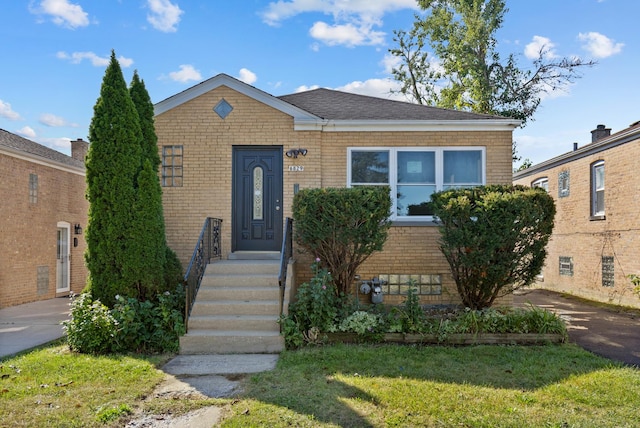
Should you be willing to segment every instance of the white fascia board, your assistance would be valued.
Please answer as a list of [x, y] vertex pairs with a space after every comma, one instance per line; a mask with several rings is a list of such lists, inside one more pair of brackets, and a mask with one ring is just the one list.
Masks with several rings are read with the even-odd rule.
[[383, 132], [387, 131], [392, 132], [459, 131], [511, 131], [521, 125], [521, 121], [506, 119], [479, 119], [477, 120], [444, 120], [432, 121], [408, 120], [404, 121], [390, 120], [333, 120], [325, 121], [322, 125], [318, 122], [310, 123], [303, 121], [295, 121], [295, 130], [319, 130], [318, 125], [325, 132]]
[[0, 154], [2, 154], [32, 163], [49, 167], [66, 172], [83, 176], [86, 176], [85, 169], [83, 168], [70, 166], [57, 161], [48, 159], [35, 155], [6, 147], [0, 147]]
[[301, 109], [283, 101], [263, 91], [229, 76], [225, 74], [219, 74], [188, 89], [159, 102], [154, 105], [154, 115], [157, 116], [182, 104], [211, 91], [221, 86], [225, 86], [255, 100], [280, 111], [294, 118], [294, 120], [301, 120], [310, 122], [321, 121], [321, 119]]

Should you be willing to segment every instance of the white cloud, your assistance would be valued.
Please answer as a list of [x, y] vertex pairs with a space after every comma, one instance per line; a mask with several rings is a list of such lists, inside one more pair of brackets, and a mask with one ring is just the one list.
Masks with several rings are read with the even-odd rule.
[[[391, 79], [369, 79], [365, 81], [354, 81], [338, 87], [328, 89], [334, 89], [340, 91], [376, 97], [402, 101], [406, 101], [406, 97], [401, 94], [392, 93], [391, 91], [397, 91], [400, 87], [399, 83]], [[295, 89], [295, 93], [303, 92], [320, 88], [319, 84], [310, 86], [302, 85]]]
[[261, 13], [264, 22], [270, 25], [275, 26], [280, 24], [280, 22], [302, 13], [318, 12], [334, 16], [336, 20], [351, 16], [358, 16], [365, 20], [378, 19], [386, 13], [398, 10], [407, 9], [419, 10], [416, 0], [378, 0], [374, 1], [368, 0], [293, 0], [289, 1], [283, 0], [278, 1], [269, 3], [267, 9]]
[[[81, 63], [85, 59], [90, 61], [93, 66], [100, 67], [104, 67], [108, 66], [110, 59], [109, 57], [101, 57], [96, 54], [92, 52], [74, 52], [70, 54], [64, 51], [60, 51], [56, 53], [56, 57], [60, 59], [67, 60], [73, 64], [77, 64]], [[134, 62], [132, 59], [121, 56], [117, 59], [122, 68], [129, 68]]]
[[179, 65], [180, 71], [170, 72], [169, 77], [173, 80], [179, 82], [185, 83], [191, 81], [197, 81], [202, 80], [201, 73], [197, 70], [191, 65]]
[[357, 26], [352, 23], [329, 25], [323, 22], [315, 22], [309, 31], [310, 35], [315, 39], [320, 41], [330, 46], [339, 45], [344, 45], [350, 47], [362, 45], [379, 45], [384, 43], [385, 32], [373, 31], [371, 24], [364, 24]]
[[[288, 1], [280, 0], [269, 3], [268, 7], [261, 14], [263, 21], [269, 25], [274, 26], [280, 25], [282, 21], [302, 13], [320, 13], [333, 16], [333, 23], [328, 23], [321, 21], [316, 21], [310, 29], [309, 32], [312, 37], [328, 45], [345, 45], [350, 47], [360, 45], [380, 45], [384, 43], [385, 33], [373, 29], [382, 25], [382, 18], [385, 13], [403, 9], [419, 10], [416, 0], [378, 0], [374, 1], [366, 0], [294, 0]], [[311, 49], [317, 52], [318, 46], [313, 44]]]
[[402, 63], [402, 59], [397, 56], [387, 53], [384, 57], [381, 63], [383, 64], [384, 70], [385, 73], [391, 75], [393, 69], [395, 68], [397, 69]]
[[0, 100], [0, 116], [13, 121], [21, 120], [21, 116], [16, 112], [12, 109], [11, 104], [7, 103], [2, 100]]
[[239, 80], [250, 85], [257, 81], [257, 78], [256, 74], [245, 68], [242, 68], [239, 72], [238, 80]]
[[525, 47], [524, 53], [527, 58], [531, 59], [535, 59], [539, 58], [541, 52], [544, 59], [552, 59], [557, 57], [555, 50], [555, 44], [548, 38], [541, 36], [535, 35], [530, 43], [528, 43]]
[[406, 97], [401, 94], [394, 93], [391, 91], [396, 91], [400, 89], [400, 83], [391, 79], [369, 79], [365, 81], [355, 81], [339, 87], [335, 88], [336, 90], [381, 98], [392, 99], [402, 101], [406, 101]]
[[320, 88], [320, 86], [318, 85], [313, 85], [309, 86], [305, 85], [300, 85], [302, 86], [297, 87], [294, 92], [297, 93], [304, 92]]
[[24, 126], [24, 127], [16, 131], [16, 135], [17, 134], [26, 138], [31, 139], [35, 138], [36, 137], [36, 133], [32, 128], [28, 126]]
[[609, 38], [602, 34], [595, 32], [590, 32], [586, 33], [578, 33], [578, 40], [585, 42], [582, 47], [586, 50], [593, 56], [596, 58], [605, 58], [621, 52], [624, 45], [623, 43], [614, 43], [614, 40]]
[[43, 0], [39, 3], [39, 7], [33, 7], [30, 5], [29, 9], [31, 13], [42, 15], [50, 15], [53, 22], [57, 25], [68, 28], [73, 29], [80, 27], [88, 26], [89, 24], [88, 14], [84, 11], [80, 5], [71, 3], [67, 0]]
[[40, 115], [39, 120], [40, 123], [46, 126], [53, 127], [64, 127], [69, 126], [74, 127], [78, 127], [79, 125], [72, 123], [70, 123], [63, 118], [50, 113], [45, 113]]
[[69, 150], [71, 146], [71, 139], [66, 137], [61, 137], [57, 138], [41, 138], [37, 141], [40, 143], [54, 149], [64, 149]]
[[147, 0], [147, 5], [151, 11], [147, 16], [148, 22], [156, 29], [163, 32], [176, 32], [178, 24], [184, 11], [180, 9], [178, 5], [172, 3], [168, 0]]

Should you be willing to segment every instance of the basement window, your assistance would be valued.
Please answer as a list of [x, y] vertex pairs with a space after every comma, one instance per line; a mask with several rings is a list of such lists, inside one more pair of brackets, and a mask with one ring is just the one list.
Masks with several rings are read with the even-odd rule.
[[442, 276], [439, 274], [381, 274], [378, 277], [381, 282], [383, 293], [389, 295], [407, 295], [410, 288], [417, 289], [417, 294], [422, 295], [442, 295]]
[[614, 279], [614, 256], [602, 256], [602, 287], [614, 287], [615, 284]]

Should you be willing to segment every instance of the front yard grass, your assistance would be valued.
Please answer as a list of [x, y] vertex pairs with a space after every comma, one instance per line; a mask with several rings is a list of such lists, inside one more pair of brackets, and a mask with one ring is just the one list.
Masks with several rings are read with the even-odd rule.
[[333, 427], [339, 426], [372, 427], [410, 426], [537, 427], [638, 427], [637, 409], [640, 405], [640, 370], [623, 366], [593, 355], [573, 345], [525, 346], [482, 346], [460, 347], [378, 345], [340, 345], [313, 347], [283, 352], [274, 371], [247, 376], [243, 381], [244, 393], [239, 398], [201, 400], [154, 398], [151, 392], [164, 376], [159, 368], [171, 356], [92, 356], [70, 353], [65, 345], [59, 344], [0, 361], [0, 427], [38, 426], [61, 427], [121, 427], [142, 412], [157, 414], [179, 414], [202, 406], [213, 405], [224, 407], [222, 427], [272, 426]]

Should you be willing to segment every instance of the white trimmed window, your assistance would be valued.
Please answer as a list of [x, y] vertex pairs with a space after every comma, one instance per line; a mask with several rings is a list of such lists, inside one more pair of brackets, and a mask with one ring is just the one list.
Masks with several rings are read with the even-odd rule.
[[599, 161], [591, 164], [591, 202], [592, 200], [591, 216], [595, 218], [602, 218], [605, 214], [605, 176], [604, 161]]
[[532, 182], [532, 187], [538, 187], [542, 188], [546, 191], [548, 192], [548, 187], [549, 185], [547, 176], [542, 178], [536, 179], [536, 180]]
[[432, 220], [433, 213], [430, 204], [430, 197], [432, 193], [453, 188], [472, 187], [485, 184], [486, 176], [486, 156], [484, 147], [451, 147], [389, 148], [371, 147], [361, 148], [348, 148], [348, 160], [347, 186], [370, 185], [387, 185], [391, 187], [392, 203], [392, 220]]

